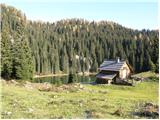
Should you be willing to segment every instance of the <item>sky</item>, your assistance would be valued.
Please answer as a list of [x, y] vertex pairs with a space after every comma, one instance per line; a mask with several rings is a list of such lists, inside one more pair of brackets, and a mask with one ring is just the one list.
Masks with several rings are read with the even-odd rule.
[[158, 29], [158, 1], [156, 0], [103, 0], [72, 0], [0, 0], [3, 2], [0, 2], [14, 7], [22, 11], [27, 17], [27, 19], [32, 20], [39, 20], [47, 22], [54, 22], [62, 19], [79, 18], [80, 18], [91, 21], [99, 21], [103, 20], [112, 21], [120, 24], [124, 26], [129, 28], [141, 30], [142, 29]]

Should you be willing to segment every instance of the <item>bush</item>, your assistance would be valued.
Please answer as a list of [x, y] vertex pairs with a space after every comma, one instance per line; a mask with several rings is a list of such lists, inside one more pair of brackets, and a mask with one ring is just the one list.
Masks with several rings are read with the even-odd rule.
[[150, 76], [152, 77], [147, 77], [152, 81], [158, 82], [159, 80], [159, 78], [155, 76]]

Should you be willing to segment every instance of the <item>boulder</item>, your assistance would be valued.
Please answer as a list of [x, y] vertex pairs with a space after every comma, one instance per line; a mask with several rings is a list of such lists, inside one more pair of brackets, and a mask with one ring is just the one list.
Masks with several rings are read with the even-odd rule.
[[25, 84], [25, 86], [24, 84], [25, 88], [29, 89], [33, 89], [33, 86], [30, 84]]
[[31, 84], [31, 82], [27, 81], [25, 81], [25, 84]]
[[39, 85], [38, 89], [40, 90], [38, 91], [51, 91], [52, 89], [52, 85], [48, 83], [43, 83], [45, 84]]
[[1, 79], [1, 83], [4, 84], [8, 83], [6, 81], [6, 80]]
[[84, 88], [82, 84], [80, 84], [79, 87], [81, 89], [83, 89]]
[[26, 87], [28, 89], [33, 89], [34, 88], [32, 83], [28, 81], [25, 81], [24, 87]]
[[159, 106], [157, 105], [152, 104], [154, 103], [148, 102], [150, 103], [145, 103], [139, 111], [134, 114], [137, 115], [141, 117], [154, 118], [154, 119], [159, 117]]
[[17, 85], [18, 84], [20, 84], [15, 80], [10, 80], [9, 83]]
[[145, 107], [150, 106], [154, 106], [154, 104], [150, 102], [149, 103], [145, 103], [144, 107], [145, 105]]
[[28, 108], [28, 112], [31, 113], [34, 111], [32, 108]]
[[122, 116], [123, 116], [123, 112], [122, 108], [120, 108], [116, 110], [113, 114], [113, 115]]

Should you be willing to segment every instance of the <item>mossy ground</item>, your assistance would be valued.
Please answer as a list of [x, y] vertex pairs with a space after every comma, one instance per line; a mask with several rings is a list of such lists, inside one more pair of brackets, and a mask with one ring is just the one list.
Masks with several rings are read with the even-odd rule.
[[[57, 92], [53, 91], [47, 92], [40, 91], [37, 89], [27, 89], [24, 87], [11, 84], [6, 84], [2, 83], [2, 89], [1, 100], [2, 106], [1, 117], [4, 118], [61, 118], [116, 118], [134, 118], [132, 113], [136, 108], [138, 104], [142, 104], [146, 102], [151, 102], [158, 105], [158, 96], [159, 86], [158, 82], [142, 82], [134, 86], [111, 85], [110, 86], [106, 85], [91, 85], [87, 84], [83, 85], [84, 90], [70, 91], [66, 91]], [[116, 111], [120, 109], [122, 114], [118, 115], [114, 114], [115, 110]]]

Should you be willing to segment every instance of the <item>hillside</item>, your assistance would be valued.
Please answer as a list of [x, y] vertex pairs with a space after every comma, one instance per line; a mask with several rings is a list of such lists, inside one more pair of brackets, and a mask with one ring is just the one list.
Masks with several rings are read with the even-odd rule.
[[[122, 59], [126, 59], [133, 67], [136, 72], [146, 71], [150, 70], [158, 72], [158, 48], [159, 44], [158, 35], [158, 31], [154, 30], [135, 30], [124, 27], [116, 23], [112, 22], [105, 21], [97, 22], [90, 22], [86, 20], [80, 19], [73, 19], [63, 20], [53, 23], [48, 23], [37, 21], [32, 21], [28, 20], [23, 13], [15, 8], [1, 4], [2, 12], [2, 24], [1, 28], [2, 34], [2, 51], [2, 76], [8, 78], [12, 77], [20, 79], [23, 78], [30, 78], [34, 74], [66, 73], [92, 72], [96, 72], [98, 67], [103, 61], [105, 58], [110, 59], [114, 59], [118, 56]], [[18, 50], [19, 55], [14, 53]]]

